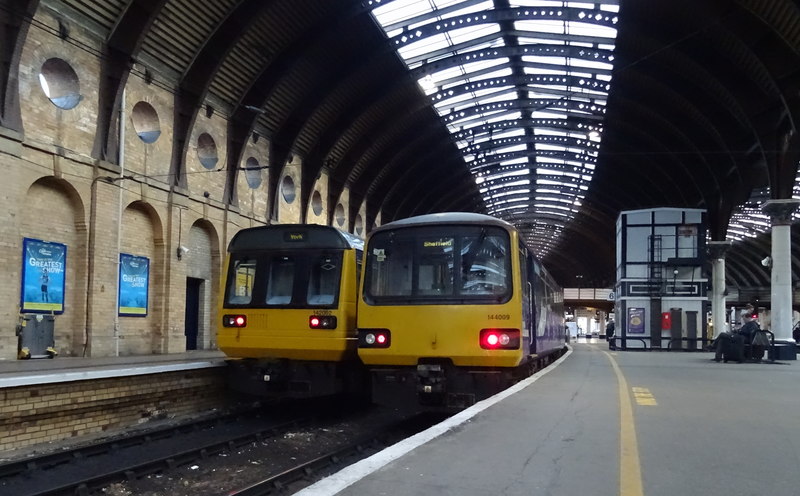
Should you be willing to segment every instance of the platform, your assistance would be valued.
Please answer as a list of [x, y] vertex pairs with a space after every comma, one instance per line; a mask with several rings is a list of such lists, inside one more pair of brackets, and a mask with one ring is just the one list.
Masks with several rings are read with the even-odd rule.
[[198, 350], [172, 354], [123, 356], [115, 357], [59, 357], [52, 359], [0, 360], [0, 388], [96, 379], [167, 372], [225, 366], [224, 354], [217, 350]]
[[677, 494], [723, 496], [766, 494], [797, 494], [796, 475], [800, 469], [800, 437], [796, 434], [799, 372], [796, 362], [755, 364], [715, 363], [711, 353], [623, 352], [609, 351], [605, 342], [571, 344], [571, 351], [553, 366], [493, 398], [477, 404], [446, 421], [335, 474], [295, 494], [299, 496], [424, 495], [451, 496], [524, 495], [572, 496], [584, 494], [632, 496], [673, 496]]

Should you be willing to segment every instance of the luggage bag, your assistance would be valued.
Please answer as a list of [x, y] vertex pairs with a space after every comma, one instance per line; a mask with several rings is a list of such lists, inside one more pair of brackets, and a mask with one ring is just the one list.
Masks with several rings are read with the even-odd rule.
[[733, 334], [730, 339], [723, 341], [723, 362], [734, 361], [741, 363], [744, 361], [744, 337], [739, 334]]

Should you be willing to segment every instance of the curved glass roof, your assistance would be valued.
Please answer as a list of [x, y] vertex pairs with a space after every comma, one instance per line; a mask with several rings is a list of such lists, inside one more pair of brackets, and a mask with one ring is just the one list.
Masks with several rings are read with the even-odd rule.
[[[761, 234], [770, 231], [772, 226], [770, 216], [762, 211], [763, 204], [771, 199], [769, 186], [753, 190], [747, 201], [734, 210], [728, 225], [726, 240], [733, 242], [743, 241], [749, 238], [755, 238]], [[793, 188], [792, 199], [800, 201], [800, 171], [798, 171]], [[792, 223], [800, 221], [800, 212], [793, 212], [792, 217]]]
[[451, 132], [481, 192], [488, 213], [515, 224], [540, 259], [552, 249], [567, 224], [580, 209], [594, 172], [603, 129], [603, 120], [612, 76], [618, 5], [617, 0], [585, 2], [535, 0], [372, 0], [372, 13]]

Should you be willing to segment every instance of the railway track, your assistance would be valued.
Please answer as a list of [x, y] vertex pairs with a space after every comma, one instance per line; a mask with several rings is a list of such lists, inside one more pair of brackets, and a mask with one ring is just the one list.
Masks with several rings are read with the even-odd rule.
[[228, 492], [228, 496], [265, 496], [279, 493], [288, 495], [330, 474], [377, 452], [399, 441], [424, 430], [441, 420], [441, 417], [428, 414], [413, 416], [385, 426], [379, 431], [366, 434], [354, 441], [336, 447], [321, 455], [303, 461], [284, 471], [267, 477], [245, 488]]
[[170, 473], [182, 467], [206, 461], [215, 456], [232, 453], [241, 448], [271, 439], [299, 429], [312, 430], [330, 424], [334, 419], [357, 415], [360, 407], [356, 406], [334, 410], [317, 404], [313, 408], [293, 407], [276, 414], [259, 411], [244, 412], [158, 429], [58, 452], [0, 464], [0, 494], [12, 494], [16, 496], [71, 495], [89, 495], [101, 492], [108, 494], [106, 487], [116, 483], [133, 484], [151, 475]]

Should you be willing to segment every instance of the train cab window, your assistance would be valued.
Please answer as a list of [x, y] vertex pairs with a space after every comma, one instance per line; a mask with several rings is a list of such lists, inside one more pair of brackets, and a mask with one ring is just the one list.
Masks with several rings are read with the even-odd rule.
[[269, 264], [266, 293], [266, 303], [269, 305], [286, 305], [291, 303], [293, 289], [295, 268], [295, 262], [293, 258], [288, 256], [276, 256], [269, 260]]
[[313, 260], [310, 269], [307, 293], [307, 303], [310, 305], [331, 305], [335, 303], [338, 292], [340, 279], [342, 255], [340, 254], [323, 254]]
[[231, 272], [231, 277], [228, 278], [228, 288], [226, 294], [227, 303], [235, 305], [248, 305], [253, 299], [253, 283], [256, 273], [256, 261], [252, 258], [242, 258], [232, 262], [233, 266]]
[[454, 241], [451, 237], [431, 240], [423, 241], [419, 256], [419, 263], [417, 264], [418, 282], [418, 295], [453, 295], [453, 276], [454, 254], [453, 249]]
[[394, 236], [380, 237], [372, 244], [372, 248], [367, 257], [367, 263], [369, 267], [365, 283], [376, 296], [406, 296], [411, 295], [412, 291], [413, 250], [410, 249], [411, 239], [398, 239]]
[[363, 293], [366, 301], [371, 304], [416, 304], [475, 301], [481, 300], [487, 303], [500, 303], [509, 299], [511, 292], [509, 237], [506, 231], [496, 227], [459, 226], [444, 226], [432, 227], [423, 226], [376, 233], [369, 244], [365, 265], [366, 271]]
[[502, 236], [489, 234], [483, 229], [477, 237], [466, 236], [463, 238], [461, 251], [462, 269], [462, 292], [477, 295], [499, 295], [507, 293], [510, 289], [507, 285], [508, 277], [507, 270], [508, 248], [507, 238]]

